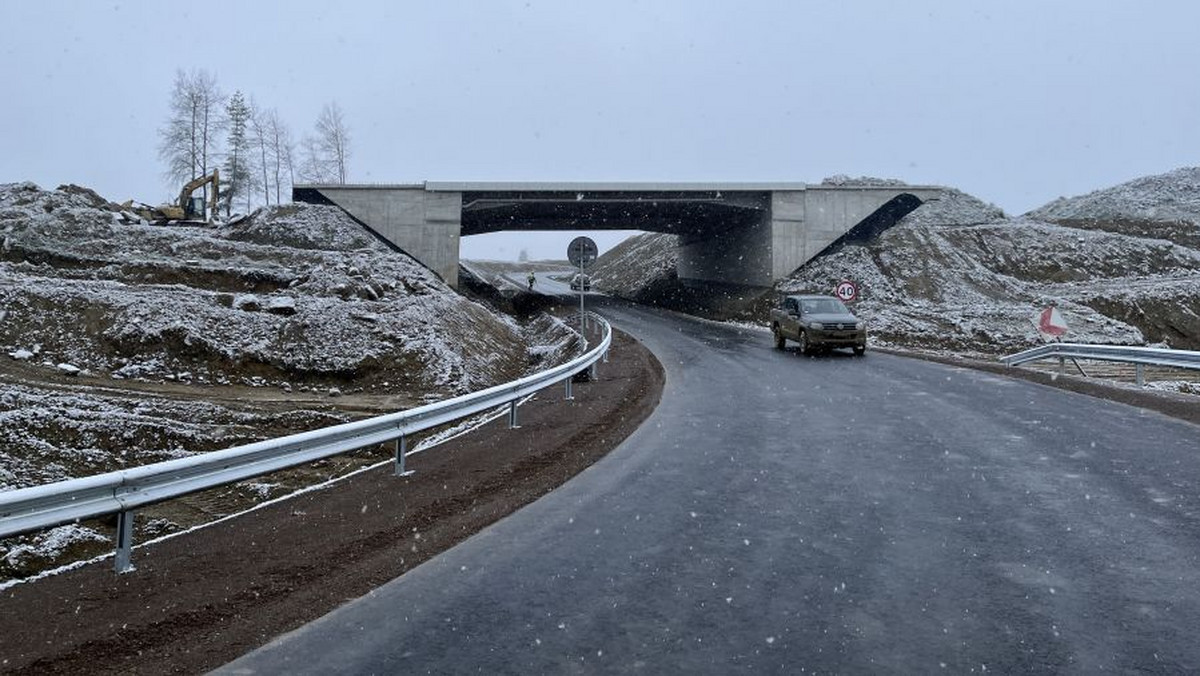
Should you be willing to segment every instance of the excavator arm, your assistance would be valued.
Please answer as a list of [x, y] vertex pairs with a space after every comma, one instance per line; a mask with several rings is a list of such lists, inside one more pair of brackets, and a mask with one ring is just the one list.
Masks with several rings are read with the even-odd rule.
[[185, 184], [181, 190], [177, 203], [179, 208], [184, 212], [186, 218], [193, 215], [190, 211], [190, 199], [193, 192], [208, 183], [212, 182], [212, 193], [210, 202], [209, 219], [216, 218], [219, 198], [219, 169], [214, 169], [211, 174], [194, 179]]
[[194, 222], [205, 218], [202, 212], [203, 207], [199, 210], [193, 210], [191, 196], [194, 191], [207, 184], [212, 183], [212, 193], [207, 221], [211, 222], [217, 217], [219, 200], [219, 170], [215, 168], [211, 174], [194, 179], [185, 184], [181, 190], [176, 203], [172, 204], [164, 204], [157, 207], [134, 207], [131, 199], [124, 207], [133, 211], [140, 217], [148, 221], [159, 223], [168, 223], [177, 221]]

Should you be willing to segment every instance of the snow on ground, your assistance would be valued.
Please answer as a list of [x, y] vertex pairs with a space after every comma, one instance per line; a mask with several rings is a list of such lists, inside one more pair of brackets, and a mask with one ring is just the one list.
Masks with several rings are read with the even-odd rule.
[[[782, 293], [829, 293], [841, 278], [857, 282], [861, 299], [853, 304], [853, 311], [869, 322], [872, 338], [885, 344], [943, 348], [968, 352], [992, 352], [1019, 349], [1039, 340], [1033, 320], [1040, 308], [1055, 300], [1078, 341], [1108, 343], [1143, 342], [1138, 329], [1105, 317], [1089, 307], [1053, 297], [1023, 274], [1026, 270], [1016, 258], [1004, 254], [1016, 233], [987, 226], [897, 226], [865, 246], [848, 246], [838, 252], [814, 260], [775, 287]], [[1006, 275], [995, 270], [1008, 264]]]
[[1005, 219], [1005, 214], [1000, 208], [953, 188], [944, 188], [941, 197], [927, 202], [900, 220], [902, 224], [910, 226], [955, 225], [963, 226], [998, 222]]
[[591, 273], [593, 284], [609, 293], [622, 297], [636, 299], [640, 293], [658, 281], [674, 279], [677, 260], [678, 236], [661, 233], [642, 233], [626, 239], [599, 258]]
[[937, 346], [959, 351], [990, 353], [1019, 349], [1039, 341], [1033, 320], [1039, 310], [1055, 302], [1071, 327], [1072, 341], [1142, 345], [1147, 339], [1142, 329], [1154, 330], [1153, 322], [1132, 320], [1125, 312], [1116, 312], [1095, 296], [1098, 289], [1121, 289], [1131, 304], [1145, 294], [1156, 295], [1163, 284], [1200, 279], [1200, 251], [1167, 241], [1057, 225], [1025, 218], [1009, 219], [976, 199], [959, 191], [948, 191], [943, 198], [920, 207], [874, 241], [816, 259], [777, 285], [780, 292], [828, 292], [840, 278], [854, 279], [860, 286], [861, 299], [854, 309], [870, 321], [874, 336], [886, 343], [918, 347]]
[[833, 186], [867, 186], [886, 187], [903, 186], [908, 185], [905, 181], [898, 179], [871, 177], [866, 176], [852, 177], [842, 174], [837, 174], [823, 179], [820, 185]]
[[81, 195], [39, 190], [31, 184], [0, 185], [0, 305], [8, 314], [0, 326], [0, 347], [6, 352], [39, 346], [46, 358], [107, 374], [130, 368], [146, 378], [186, 372], [200, 382], [243, 382], [253, 375], [270, 384], [307, 377], [330, 380], [368, 377], [454, 392], [475, 389], [509, 373], [521, 360], [519, 335], [485, 308], [460, 296], [408, 256], [388, 250], [337, 209], [328, 206], [294, 205], [262, 210], [232, 226], [216, 228], [119, 224]]
[[1164, 221], [1187, 221], [1194, 225], [1200, 224], [1200, 167], [1186, 167], [1162, 174], [1142, 177], [1114, 186], [1071, 198], [1062, 197], [1029, 213], [1030, 218], [1052, 221], [1065, 220], [1118, 219]]
[[[547, 316], [521, 323], [462, 296], [408, 256], [389, 249], [335, 207], [298, 204], [262, 209], [235, 223], [221, 226], [148, 225], [83, 187], [42, 190], [32, 183], [0, 184], [0, 490], [29, 486], [199, 453], [345, 421], [479, 389], [558, 363], [577, 348], [573, 332]], [[0, 573], [23, 574], [57, 561], [78, 549], [95, 551], [111, 532], [90, 522], [71, 529], [0, 541]], [[197, 496], [139, 523], [139, 537], [177, 530], [278, 490], [291, 490], [273, 478], [250, 482], [217, 498]]]
[[[1025, 348], [1040, 341], [1034, 322], [1037, 313], [1053, 302], [1068, 321], [1072, 341], [1126, 344], [1163, 343], [1179, 348], [1200, 349], [1200, 230], [1200, 170], [1193, 167], [1139, 180], [1070, 200], [1060, 200], [1021, 218], [1008, 218], [1002, 210], [958, 190], [947, 188], [939, 199], [928, 201], [874, 240], [860, 245], [849, 245], [807, 263], [742, 311], [763, 323], [777, 293], [830, 293], [839, 280], [852, 279], [859, 285], [860, 297], [853, 309], [869, 321], [874, 343], [977, 354], [992, 354]], [[599, 287], [624, 298], [659, 303], [665, 299], [652, 290], [674, 280], [675, 238], [664, 235], [640, 235], [600, 258], [595, 276]], [[837, 176], [824, 180], [826, 185], [901, 185], [895, 180]], [[1150, 217], [1192, 220], [1150, 224], [1128, 221]]]

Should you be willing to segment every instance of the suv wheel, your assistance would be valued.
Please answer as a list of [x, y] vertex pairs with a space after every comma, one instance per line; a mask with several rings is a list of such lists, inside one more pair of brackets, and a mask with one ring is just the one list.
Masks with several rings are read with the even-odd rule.
[[805, 331], [800, 331], [798, 339], [799, 349], [800, 353], [806, 355], [810, 354], [812, 350]]
[[865, 346], [854, 346], [853, 351], [854, 355], [859, 356], [864, 356], [866, 351]]

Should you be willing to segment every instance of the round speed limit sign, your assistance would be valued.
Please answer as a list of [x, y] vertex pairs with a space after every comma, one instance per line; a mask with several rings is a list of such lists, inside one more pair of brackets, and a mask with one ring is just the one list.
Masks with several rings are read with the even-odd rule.
[[856, 284], [848, 280], [843, 280], [836, 285], [835, 294], [841, 301], [848, 302], [855, 300], [858, 294], [858, 290]]

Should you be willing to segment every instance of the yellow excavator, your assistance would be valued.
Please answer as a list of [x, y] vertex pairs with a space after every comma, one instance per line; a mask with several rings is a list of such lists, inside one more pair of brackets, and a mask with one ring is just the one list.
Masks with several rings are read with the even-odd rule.
[[[167, 204], [156, 207], [134, 206], [132, 199], [121, 206], [125, 209], [131, 210], [139, 216], [149, 221], [160, 223], [175, 221], [211, 223], [217, 216], [219, 199], [219, 169], [214, 169], [211, 174], [193, 179], [182, 187], [176, 204]], [[192, 197], [192, 193], [208, 183], [212, 184], [210, 204], [206, 217], [203, 197]]]

